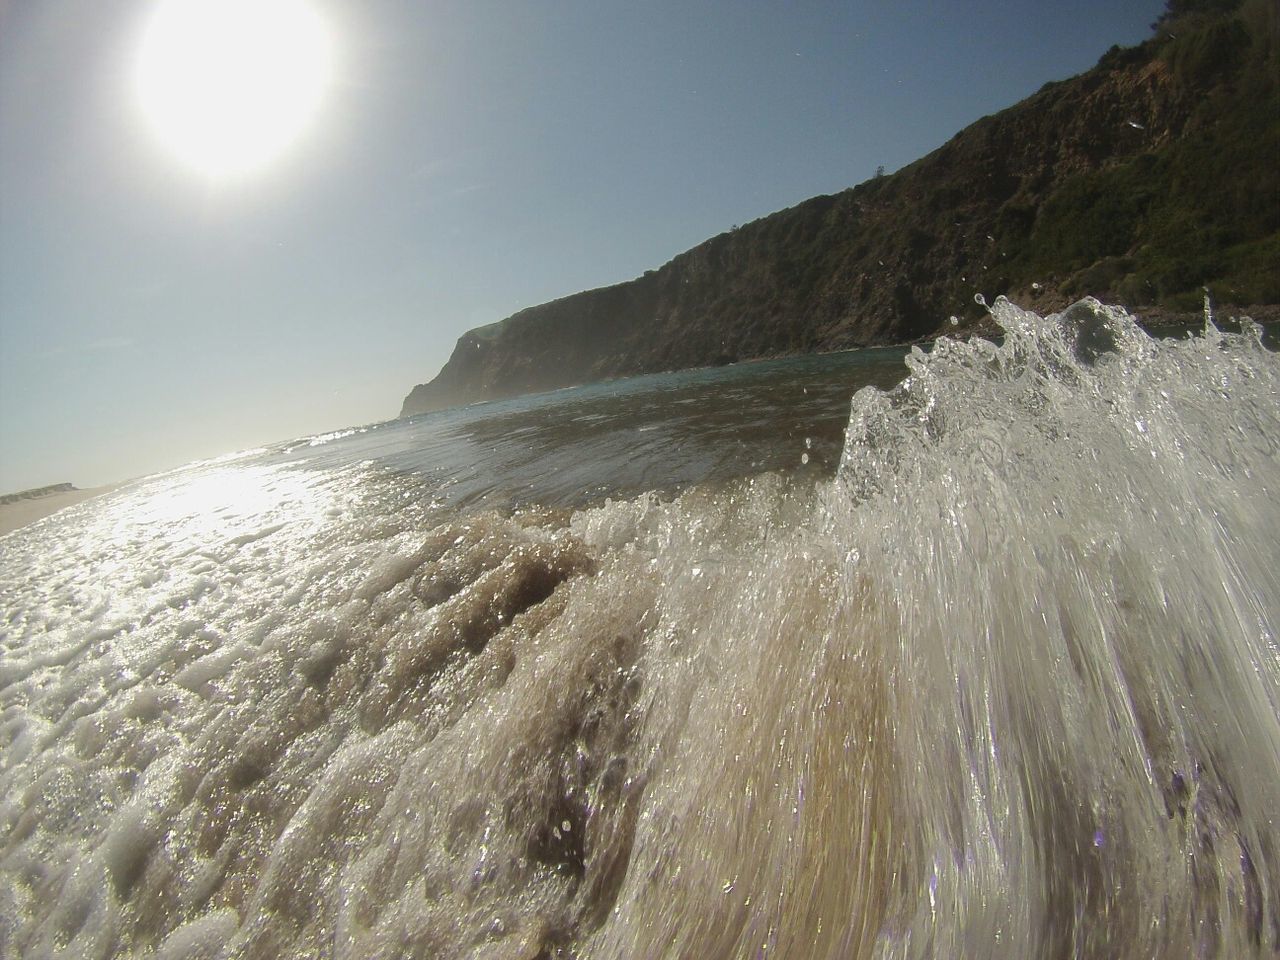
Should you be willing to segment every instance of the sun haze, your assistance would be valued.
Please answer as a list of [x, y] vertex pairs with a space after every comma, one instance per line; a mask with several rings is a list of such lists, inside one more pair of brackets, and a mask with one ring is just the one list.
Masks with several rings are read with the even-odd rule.
[[302, 0], [166, 0], [158, 5], [143, 35], [135, 77], [140, 105], [158, 140], [181, 160], [208, 176], [222, 177], [248, 173], [273, 159], [294, 142], [313, 118], [330, 79], [332, 55], [330, 39], [318, 14]]

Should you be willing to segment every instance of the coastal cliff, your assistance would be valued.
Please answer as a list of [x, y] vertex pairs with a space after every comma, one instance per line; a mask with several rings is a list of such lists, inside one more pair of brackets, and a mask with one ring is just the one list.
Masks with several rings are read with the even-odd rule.
[[1054, 309], [1087, 292], [1138, 309], [1194, 311], [1207, 287], [1220, 305], [1280, 303], [1280, 43], [1275, 0], [1173, 0], [1151, 39], [1136, 48], [1113, 48], [1086, 74], [1048, 85], [1015, 106], [971, 124], [934, 152], [891, 175], [877, 177], [836, 195], [818, 197], [714, 237], [634, 280], [557, 299], [463, 334], [439, 376], [407, 395], [400, 416], [461, 404], [624, 376], [791, 354], [912, 340], [971, 325], [985, 315], [973, 298], [1007, 295], [1037, 310]]

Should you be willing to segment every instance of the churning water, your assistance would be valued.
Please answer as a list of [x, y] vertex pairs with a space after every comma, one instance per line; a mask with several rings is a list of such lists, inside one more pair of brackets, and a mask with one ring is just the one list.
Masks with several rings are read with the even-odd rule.
[[193, 466], [77, 507], [0, 540], [0, 956], [9, 957], [794, 957], [1245, 957], [1280, 951], [1280, 365], [1253, 329], [1152, 341], [1120, 311], [1086, 303], [1047, 320], [999, 302], [1004, 343], [943, 343], [909, 355], [902, 385], [832, 401], [839, 364], [868, 364], [887, 386], [903, 351], [639, 381], [479, 407]]

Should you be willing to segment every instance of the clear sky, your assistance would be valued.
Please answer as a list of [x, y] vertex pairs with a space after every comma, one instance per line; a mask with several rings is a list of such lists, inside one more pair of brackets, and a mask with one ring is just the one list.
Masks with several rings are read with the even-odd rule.
[[134, 78], [154, 0], [0, 0], [0, 493], [64, 480], [89, 487], [258, 444], [395, 416], [409, 388], [434, 376], [463, 331], [548, 299], [634, 277], [712, 235], [818, 194], [837, 191], [921, 157], [971, 122], [1092, 65], [1110, 45], [1140, 42], [1163, 7], [1161, 0], [902, 2], [713, 2], [308, 0], [330, 37], [332, 81], [300, 135], [269, 163], [232, 178], [215, 178], [180, 161], [145, 120]]

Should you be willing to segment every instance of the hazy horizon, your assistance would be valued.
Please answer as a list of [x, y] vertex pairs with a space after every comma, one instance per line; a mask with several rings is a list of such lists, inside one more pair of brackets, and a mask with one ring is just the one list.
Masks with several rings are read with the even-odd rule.
[[88, 488], [275, 441], [393, 417], [409, 388], [435, 375], [464, 331], [556, 297], [631, 279], [719, 232], [823, 193], [833, 193], [922, 157], [971, 122], [1091, 66], [1110, 45], [1139, 43], [1164, 5], [1158, 0], [1130, 7], [984, 3], [966, 12], [913, 2], [892, 8], [715, 4], [702, 7], [545, 4], [535, 6], [311, 2], [332, 43], [331, 81], [296, 140], [258, 170], [221, 179], [180, 162], [144, 123], [134, 79], [151, 1], [55, 2], [0, 6], [0, 494], [64, 481]]

